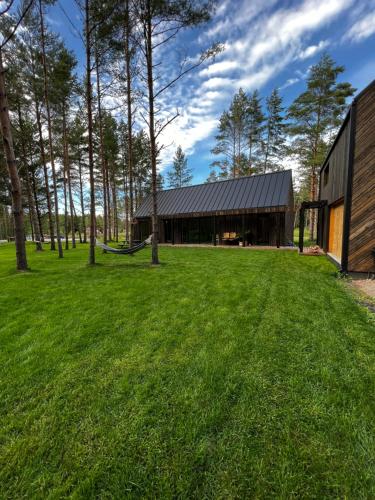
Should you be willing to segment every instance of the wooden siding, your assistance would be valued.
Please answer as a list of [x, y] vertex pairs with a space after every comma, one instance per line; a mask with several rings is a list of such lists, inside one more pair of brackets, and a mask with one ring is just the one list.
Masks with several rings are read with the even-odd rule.
[[[328, 205], [335, 203], [340, 199], [344, 197], [346, 182], [346, 177], [348, 166], [348, 158], [350, 127], [350, 120], [347, 121], [338, 140], [325, 162], [321, 172], [320, 183], [320, 200], [327, 200]], [[329, 164], [329, 173], [327, 185], [324, 181], [324, 172]]]
[[375, 264], [374, 257], [371, 252], [375, 245], [375, 86], [371, 85], [359, 98], [357, 102], [356, 122], [352, 197], [349, 242], [348, 271], [360, 272], [375, 272]]
[[329, 233], [328, 252], [332, 254], [340, 263], [341, 261], [342, 251], [343, 229], [343, 225], [344, 205], [342, 202], [341, 204], [331, 207], [329, 213]]

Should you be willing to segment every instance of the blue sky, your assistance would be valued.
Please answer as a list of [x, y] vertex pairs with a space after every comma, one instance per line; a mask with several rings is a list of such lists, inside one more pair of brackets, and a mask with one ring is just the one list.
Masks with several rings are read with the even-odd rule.
[[[180, 144], [188, 156], [188, 164], [193, 170], [195, 183], [204, 182], [209, 172], [209, 165], [213, 159], [210, 150], [213, 146], [217, 123], [220, 115], [227, 107], [234, 93], [241, 87], [247, 91], [253, 91], [256, 87], [265, 98], [274, 87], [279, 87], [286, 107], [304, 88], [308, 68], [318, 60], [323, 51], [327, 51], [339, 65], [344, 65], [346, 69], [340, 79], [351, 82], [359, 91], [375, 78], [375, 0], [301, 0], [297, 1], [253, 0], [224, 0], [218, 2], [218, 8], [209, 24], [178, 37], [177, 45], [168, 47], [160, 55], [164, 72], [174, 72], [173, 63], [178, 54], [185, 54], [192, 58], [216, 41], [225, 44], [225, 50], [214, 61], [206, 63], [183, 80], [164, 96], [161, 104], [167, 116], [179, 110], [181, 117], [170, 125], [161, 139], [167, 147], [162, 154], [162, 169], [167, 170], [175, 149]], [[74, 35], [71, 27], [58, 5], [48, 9], [48, 20], [51, 28], [60, 32], [69, 48], [75, 52], [79, 62], [79, 72], [84, 68], [84, 55], [80, 40]], [[74, 0], [59, 0], [79, 28], [81, 24]]]

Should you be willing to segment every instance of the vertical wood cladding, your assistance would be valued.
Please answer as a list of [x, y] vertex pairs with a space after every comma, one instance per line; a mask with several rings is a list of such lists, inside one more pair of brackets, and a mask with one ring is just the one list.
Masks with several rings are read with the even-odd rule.
[[375, 272], [375, 263], [372, 251], [375, 246], [375, 85], [371, 85], [358, 97], [357, 106], [354, 157], [351, 212], [349, 240], [348, 270], [360, 272]]
[[346, 176], [348, 165], [349, 137], [350, 135], [350, 121], [347, 120], [336, 143], [330, 153], [325, 163], [321, 173], [320, 186], [320, 200], [327, 200], [328, 205], [335, 203], [340, 199], [344, 197], [345, 190]]

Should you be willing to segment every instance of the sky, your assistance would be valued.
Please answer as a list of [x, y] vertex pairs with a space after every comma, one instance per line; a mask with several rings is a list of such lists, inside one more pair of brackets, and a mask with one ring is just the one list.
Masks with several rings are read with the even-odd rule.
[[[180, 145], [187, 154], [189, 167], [193, 170], [194, 183], [204, 182], [209, 173], [209, 167], [214, 158], [210, 151], [215, 143], [215, 135], [220, 115], [229, 105], [234, 94], [240, 87], [248, 92], [258, 89], [263, 99], [276, 87], [280, 89], [286, 107], [304, 90], [309, 67], [318, 61], [324, 51], [331, 55], [336, 62], [346, 68], [339, 81], [348, 81], [360, 91], [375, 78], [375, 0], [292, 0], [286, 1], [264, 0], [220, 0], [209, 24], [181, 34], [176, 42], [165, 48], [160, 55], [164, 74], [174, 74], [177, 60], [184, 55], [194, 62], [200, 53], [216, 42], [222, 43], [226, 49], [212, 61], [207, 62], [182, 80], [163, 96], [160, 104], [166, 117], [173, 115], [177, 108], [180, 115], [165, 131], [160, 140], [166, 146], [162, 153], [161, 169], [165, 172], [170, 167], [175, 149]], [[56, 5], [48, 9], [47, 20], [51, 28], [61, 34], [69, 48], [74, 51], [78, 60], [78, 71], [82, 72], [84, 68], [84, 54], [82, 44], [69, 23], [60, 6]], [[60, 0], [61, 4], [78, 28], [82, 25], [74, 0]]]

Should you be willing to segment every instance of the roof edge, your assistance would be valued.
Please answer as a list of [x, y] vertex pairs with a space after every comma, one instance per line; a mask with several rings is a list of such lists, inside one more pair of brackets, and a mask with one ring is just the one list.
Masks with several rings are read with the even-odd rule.
[[204, 182], [197, 184], [193, 184], [188, 186], [184, 186], [176, 188], [169, 188], [157, 191], [160, 192], [165, 192], [179, 190], [189, 188], [196, 187], [208, 184], [214, 184], [227, 182], [234, 181], [247, 178], [251, 178], [275, 174], [279, 174], [287, 172], [293, 173], [293, 169], [289, 168], [291, 169], [278, 170], [278, 171], [262, 173], [231, 178], [229, 179], [225, 179], [212, 182]]

